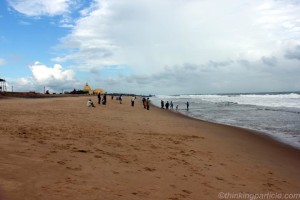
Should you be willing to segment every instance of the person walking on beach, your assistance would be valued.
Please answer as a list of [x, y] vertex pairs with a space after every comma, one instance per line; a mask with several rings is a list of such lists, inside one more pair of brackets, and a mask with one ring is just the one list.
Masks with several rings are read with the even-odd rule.
[[87, 107], [95, 107], [94, 104], [90, 98], [87, 102]]
[[189, 109], [189, 104], [188, 100], [186, 104], [187, 106], [187, 112]]
[[131, 101], [131, 106], [134, 107], [135, 98], [136, 97], [132, 96]]
[[178, 110], [178, 105], [176, 105], [176, 110]]
[[101, 102], [101, 93], [99, 92], [97, 96], [98, 96], [98, 103], [100, 106]]
[[174, 110], [173, 109], [173, 102], [171, 100], [170, 105], [170, 109]]

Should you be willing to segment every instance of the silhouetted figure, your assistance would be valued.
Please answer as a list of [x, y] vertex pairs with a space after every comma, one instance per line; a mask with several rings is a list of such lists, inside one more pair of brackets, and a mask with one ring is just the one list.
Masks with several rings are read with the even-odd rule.
[[148, 108], [147, 107], [147, 102], [146, 98], [144, 98], [143, 103], [144, 109]]
[[169, 102], [167, 101], [166, 105], [165, 103], [166, 109], [169, 109]]
[[131, 106], [134, 107], [135, 98], [136, 97], [132, 96], [131, 101]]
[[171, 100], [170, 105], [170, 109], [174, 110], [173, 109], [173, 102]]
[[161, 100], [161, 108], [164, 109], [164, 102], [165, 101]]
[[106, 105], [107, 101], [107, 96], [108, 95], [104, 94], [102, 102], [103, 105]]
[[100, 106], [101, 102], [101, 94], [99, 92], [97, 96], [98, 96], [98, 103]]
[[119, 99], [120, 104], [122, 104], [122, 94], [121, 96], [120, 94]]
[[187, 106], [187, 110], [189, 110], [189, 104], [188, 100], [186, 104]]

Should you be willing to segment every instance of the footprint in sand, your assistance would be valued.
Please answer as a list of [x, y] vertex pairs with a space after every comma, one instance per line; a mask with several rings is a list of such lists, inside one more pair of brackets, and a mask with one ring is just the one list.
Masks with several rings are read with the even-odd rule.
[[146, 171], [150, 171], [151, 172], [157, 170], [155, 168], [145, 167], [144, 170]]
[[65, 165], [66, 164], [65, 161], [57, 161], [57, 163], [61, 165]]
[[220, 181], [224, 181], [224, 179], [220, 177], [215, 177], [216, 179]]
[[82, 169], [82, 167], [81, 166], [75, 167], [68, 167], [70, 166], [66, 167], [66, 169], [76, 171], [81, 171]]
[[182, 192], [189, 194], [193, 193], [192, 192], [188, 190], [184, 190], [186, 189], [182, 190]]
[[145, 197], [149, 195], [151, 193], [142, 191], [136, 191], [138, 192], [133, 192], [130, 194], [135, 195], [142, 197]]

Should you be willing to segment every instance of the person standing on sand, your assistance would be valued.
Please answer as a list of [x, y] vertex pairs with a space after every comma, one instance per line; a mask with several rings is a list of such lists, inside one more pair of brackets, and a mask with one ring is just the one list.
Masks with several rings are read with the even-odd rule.
[[145, 110], [147, 107], [147, 102], [146, 98], [143, 98], [143, 104]]
[[149, 110], [150, 104], [150, 99], [148, 97], [146, 101], [147, 110]]
[[187, 112], [189, 109], [189, 104], [188, 100], [186, 104], [187, 106]]
[[105, 106], [107, 102], [107, 94], [105, 93], [103, 98], [105, 99]]
[[122, 95], [120, 95], [119, 98], [120, 104], [122, 104]]
[[131, 101], [131, 106], [134, 107], [135, 98], [136, 97], [132, 96]]
[[171, 100], [170, 105], [170, 109], [174, 110], [173, 109], [173, 102]]
[[167, 101], [166, 105], [165, 103], [166, 109], [169, 109], [169, 102]]
[[164, 102], [165, 101], [161, 100], [161, 108], [164, 109]]
[[107, 101], [107, 96], [108, 95], [104, 94], [102, 102], [103, 105], [106, 105]]
[[98, 103], [100, 106], [101, 102], [101, 93], [99, 91], [98, 96]]

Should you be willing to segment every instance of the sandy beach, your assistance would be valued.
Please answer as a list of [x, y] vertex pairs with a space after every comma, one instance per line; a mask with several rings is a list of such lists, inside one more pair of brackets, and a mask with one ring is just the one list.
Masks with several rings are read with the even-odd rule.
[[[48, 200], [113, 200], [117, 199], [126, 200], [143, 200], [220, 199], [234, 193], [264, 194], [268, 193], [277, 194], [291, 194], [300, 193], [300, 151], [279, 143], [268, 138], [244, 129], [238, 128], [192, 119], [176, 113], [151, 106], [149, 111], [144, 109], [140, 99], [137, 99], [134, 108], [130, 104], [130, 98], [124, 98], [123, 104], [108, 97], [108, 104], [90, 108], [86, 107], [86, 101], [91, 97], [83, 97], [47, 98], [40, 99], [6, 98], [0, 100], [1, 123], [0, 130], [0, 200], [35, 200], [39, 199]], [[92, 96], [92, 100], [96, 103], [98, 97]], [[226, 198], [230, 199], [243, 199], [241, 198]]]

